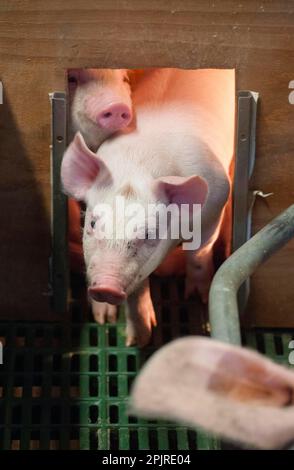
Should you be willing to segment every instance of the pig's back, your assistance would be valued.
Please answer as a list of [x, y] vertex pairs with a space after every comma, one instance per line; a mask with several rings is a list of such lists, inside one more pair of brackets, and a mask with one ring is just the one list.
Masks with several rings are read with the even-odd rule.
[[[210, 70], [208, 81], [206, 70], [155, 69], [147, 72], [135, 91], [133, 100], [136, 111], [136, 124], [139, 130], [149, 134], [160, 133], [169, 133], [179, 136], [190, 135], [202, 140], [208, 146], [221, 162], [226, 171], [228, 171], [234, 152], [234, 117], [235, 107], [232, 95], [232, 89], [234, 77], [232, 71], [226, 71], [226, 78], [222, 84], [222, 95], [220, 96], [219, 89], [216, 85], [224, 75], [220, 75], [221, 71]], [[226, 110], [223, 109], [223, 102], [227, 103]]]

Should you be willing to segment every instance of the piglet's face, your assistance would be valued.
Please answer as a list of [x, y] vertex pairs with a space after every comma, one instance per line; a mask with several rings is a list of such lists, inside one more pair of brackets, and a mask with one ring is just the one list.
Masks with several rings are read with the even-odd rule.
[[[149, 261], [155, 252], [161, 253], [160, 241], [156, 238], [150, 238], [151, 234], [156, 236], [156, 225], [147, 220], [141, 220], [140, 217], [133, 217], [133, 221], [136, 225], [135, 232], [121, 235], [114, 230], [114, 233], [108, 237], [105, 237], [100, 225], [105, 225], [101, 218], [94, 216], [92, 210], [87, 210], [83, 240], [89, 287], [89, 293], [95, 300], [115, 304], [119, 304], [148, 276], [149, 272], [153, 271], [153, 263]], [[121, 226], [126, 222], [117, 214], [117, 221]], [[127, 210], [129, 201], [124, 199], [125, 205]], [[115, 211], [115, 200], [111, 208]]]
[[130, 181], [118, 186], [104, 162], [87, 148], [79, 133], [64, 155], [62, 166], [62, 179], [65, 190], [73, 197], [84, 200], [87, 206], [83, 239], [84, 254], [86, 265], [90, 296], [97, 301], [120, 305], [158, 266], [172, 247], [179, 243], [179, 238], [170, 238], [170, 220], [164, 227], [158, 211], [158, 207], [164, 208], [169, 204], [203, 204], [206, 198], [207, 186], [205, 181], [196, 175], [188, 178], [172, 177], [147, 180], [142, 174], [142, 182]]
[[68, 76], [69, 90], [72, 113], [72, 123], [75, 131], [80, 131], [83, 135], [88, 145], [92, 148], [96, 150], [100, 143], [108, 136], [115, 132], [128, 126], [132, 119], [132, 108], [130, 87], [127, 74], [125, 70], [92, 69], [71, 69]]

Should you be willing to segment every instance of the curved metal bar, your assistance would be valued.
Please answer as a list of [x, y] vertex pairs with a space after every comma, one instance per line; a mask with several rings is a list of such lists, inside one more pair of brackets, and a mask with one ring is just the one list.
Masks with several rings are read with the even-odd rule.
[[239, 317], [237, 298], [237, 293], [240, 286], [256, 269], [256, 268], [289, 241], [294, 235], [294, 205], [291, 206], [262, 229], [236, 251], [224, 262], [215, 275], [211, 287], [209, 295], [209, 316], [211, 327], [211, 335], [219, 340], [230, 343], [240, 345], [241, 341]]

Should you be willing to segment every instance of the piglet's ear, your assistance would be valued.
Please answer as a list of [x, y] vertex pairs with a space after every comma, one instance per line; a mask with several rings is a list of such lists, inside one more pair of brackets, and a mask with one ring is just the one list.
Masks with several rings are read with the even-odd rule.
[[206, 201], [208, 190], [208, 186], [205, 180], [202, 177], [194, 175], [196, 176], [184, 177], [175, 176], [163, 177], [156, 180], [155, 184], [158, 191], [163, 191], [168, 198], [169, 203], [174, 203], [179, 205], [184, 204], [199, 204], [203, 205]]
[[104, 163], [87, 147], [81, 134], [77, 133], [74, 139], [67, 149], [63, 157], [61, 168], [61, 179], [65, 192], [77, 200], [84, 200], [87, 192], [94, 182], [97, 177], [105, 167]]

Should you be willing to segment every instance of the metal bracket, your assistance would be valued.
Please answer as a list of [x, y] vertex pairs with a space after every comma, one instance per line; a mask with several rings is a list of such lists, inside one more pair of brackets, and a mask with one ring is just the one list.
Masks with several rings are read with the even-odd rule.
[[3, 84], [1, 80], [0, 83], [0, 105], [3, 104]]
[[63, 194], [60, 179], [60, 171], [63, 154], [67, 145], [67, 110], [66, 93], [62, 92], [54, 92], [49, 95], [51, 103], [51, 186], [52, 190], [51, 195], [51, 222], [52, 252], [50, 260], [50, 267], [51, 295], [52, 307], [54, 311], [62, 313], [67, 311], [69, 280], [69, 268], [68, 251], [67, 228], [68, 224], [67, 209], [67, 197]]
[[[255, 160], [256, 121], [258, 93], [250, 91], [239, 91], [237, 99], [237, 131], [235, 168], [233, 190], [233, 226], [232, 249], [233, 253], [251, 237], [251, 213], [248, 201], [248, 191], [249, 181], [253, 171]], [[238, 304], [240, 314], [244, 311], [249, 294], [250, 286], [248, 278], [238, 291]]]

